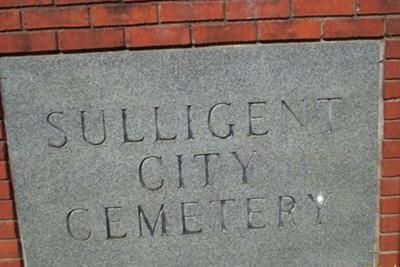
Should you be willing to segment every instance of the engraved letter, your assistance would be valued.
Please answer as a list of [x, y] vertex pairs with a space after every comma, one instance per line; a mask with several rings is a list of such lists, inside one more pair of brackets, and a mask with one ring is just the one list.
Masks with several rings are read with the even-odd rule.
[[225, 206], [226, 202], [232, 201], [233, 202], [236, 200], [234, 199], [224, 199], [222, 200], [216, 200], [210, 201], [211, 204], [215, 202], [219, 202], [220, 204], [220, 218], [221, 230], [222, 232], [227, 231], [226, 222], [226, 213]]
[[312, 194], [308, 194], [308, 197], [312, 200], [315, 205], [317, 209], [316, 222], [316, 224], [322, 224], [321, 215], [321, 211], [324, 206], [329, 198], [329, 195], [325, 200], [324, 198], [321, 193], [315, 199]]
[[320, 102], [326, 102], [327, 104], [328, 112], [328, 116], [327, 121], [329, 133], [333, 131], [333, 123], [334, 117], [332, 103], [334, 101], [342, 101], [342, 98], [334, 97], [330, 98], [321, 98], [317, 99], [319, 103]]
[[249, 125], [249, 130], [248, 135], [251, 136], [251, 135], [260, 136], [268, 134], [269, 130], [265, 130], [264, 132], [254, 132], [252, 123], [254, 119], [255, 120], [262, 118], [261, 116], [253, 116], [252, 113], [252, 106], [255, 105], [261, 105], [261, 104], [265, 105], [266, 103], [266, 101], [262, 101], [258, 102], [248, 102], [248, 107]]
[[178, 163], [178, 179], [179, 183], [178, 188], [180, 188], [184, 187], [184, 184], [182, 172], [182, 155], [177, 155]]
[[242, 184], [247, 184], [248, 180], [247, 173], [247, 169], [252, 160], [254, 155], [256, 152], [257, 151], [253, 151], [252, 156], [251, 154], [249, 161], [248, 159], [247, 163], [243, 163], [239, 156], [237, 152], [231, 152], [240, 165], [242, 169]]
[[213, 111], [219, 106], [226, 105], [224, 106], [229, 106], [232, 104], [230, 103], [217, 103], [210, 108], [208, 115], [208, 126], [210, 131], [212, 135], [221, 139], [225, 139], [229, 137], [229, 136], [233, 136], [233, 128], [234, 124], [228, 124], [229, 128], [229, 130], [227, 134], [223, 135], [218, 135], [213, 128], [211, 122], [212, 121], [211, 119]]
[[85, 241], [89, 239], [91, 235], [91, 231], [89, 231], [87, 235], [84, 237], [78, 237], [73, 234], [71, 228], [71, 218], [75, 213], [82, 212], [86, 212], [89, 210], [81, 208], [77, 208], [70, 211], [67, 215], [66, 219], [66, 223], [67, 231], [70, 236], [76, 240], [81, 241]]
[[120, 215], [119, 217], [114, 219], [110, 218], [110, 214], [109, 211], [111, 211], [115, 210], [119, 211], [122, 207], [105, 207], [106, 226], [107, 232], [107, 239], [111, 239], [122, 238], [126, 237], [127, 233], [125, 232], [124, 234], [118, 235], [113, 234], [111, 228], [111, 223], [116, 223], [120, 222]]
[[153, 228], [151, 225], [148, 219], [145, 215], [141, 206], [139, 204], [138, 208], [139, 228], [140, 236], [144, 236], [142, 234], [142, 217], [146, 226], [150, 232], [150, 234], [153, 238], [159, 217], [161, 221], [161, 227], [162, 233], [161, 235], [167, 234], [166, 225], [166, 215], [164, 211], [164, 204], [162, 204], [160, 208], [159, 212], [155, 220]]
[[[284, 122], [286, 121], [286, 118], [283, 118], [284, 110], [286, 109], [295, 119], [298, 123], [299, 125], [303, 127], [304, 126], [304, 122], [297, 116], [291, 108], [285, 101], [286, 100], [281, 100], [281, 106], [282, 116], [283, 120], [281, 121]], [[305, 115], [305, 99], [300, 100], [303, 102], [303, 118]]]
[[124, 143], [135, 142], [142, 142], [144, 139], [144, 137], [143, 137], [136, 139], [131, 139], [128, 137], [127, 124], [127, 120], [126, 109], [122, 109], [122, 119], [123, 127]]
[[173, 135], [175, 136], [167, 137], [162, 137], [160, 131], [158, 123], [158, 113], [159, 107], [154, 107], [155, 115], [155, 123], [156, 137], [156, 141], [160, 140], [163, 141], [175, 140], [177, 136], [177, 134]]
[[195, 234], [200, 233], [202, 232], [202, 228], [195, 230], [188, 230], [187, 225], [186, 218], [194, 218], [197, 216], [195, 215], [186, 215], [186, 206], [189, 206], [198, 204], [198, 202], [182, 202], [181, 205], [181, 209], [182, 227], [182, 234]]
[[193, 133], [191, 127], [191, 121], [192, 121], [190, 112], [191, 110], [191, 105], [187, 105], [187, 122], [188, 138], [186, 139], [194, 139], [193, 137]]
[[251, 209], [251, 201], [254, 200], [254, 201], [258, 200], [262, 200], [265, 198], [247, 198], [247, 204], [246, 202], [247, 210], [247, 225], [248, 229], [260, 229], [265, 228], [266, 225], [265, 224], [261, 226], [255, 226], [253, 223], [253, 214], [259, 214], [262, 212], [259, 210], [255, 210]]
[[143, 173], [143, 166], [146, 161], [150, 159], [156, 159], [161, 167], [162, 165], [162, 158], [158, 156], [150, 156], [145, 158], [141, 161], [141, 162], [139, 166], [139, 180], [142, 186], [147, 189], [152, 190], [156, 190], [160, 189], [163, 185], [164, 183], [164, 179], [161, 179], [160, 185], [157, 187], [150, 187], [144, 182]]
[[[288, 196], [279, 196], [279, 225], [277, 226], [281, 227], [284, 226], [283, 220], [282, 216], [284, 212], [285, 213], [288, 215], [291, 215], [292, 211], [295, 209], [296, 203], [295, 199], [291, 196], [287, 195]], [[297, 225], [296, 224], [293, 218], [291, 218], [293, 223], [293, 224]]]
[[204, 187], [208, 186], [209, 184], [210, 177], [209, 172], [209, 157], [211, 156], [215, 156], [219, 157], [219, 153], [206, 153], [202, 154], [196, 154], [195, 153], [194, 158], [202, 156], [204, 157], [205, 167], [205, 183]]
[[64, 114], [64, 112], [52, 112], [50, 113], [49, 113], [46, 119], [49, 124], [62, 133], [63, 133], [63, 141], [62, 141], [58, 143], [59, 144], [50, 142], [50, 138], [48, 138], [48, 143], [49, 147], [61, 148], [62, 147], [67, 144], [67, 138], [65, 134], [65, 131], [61, 129], [61, 128], [57, 126], [52, 122], [50, 121], [50, 117], [54, 114]]
[[102, 139], [98, 142], [92, 142], [87, 139], [86, 135], [85, 116], [85, 112], [87, 111], [80, 111], [81, 116], [81, 120], [82, 134], [84, 141], [89, 144], [94, 145], [101, 145], [106, 139], [106, 134], [105, 119], [104, 110], [101, 110], [102, 115], [103, 133], [103, 139]]

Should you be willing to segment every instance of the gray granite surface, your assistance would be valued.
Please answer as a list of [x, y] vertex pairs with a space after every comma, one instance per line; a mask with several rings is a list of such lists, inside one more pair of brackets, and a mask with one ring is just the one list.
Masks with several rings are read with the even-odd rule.
[[375, 248], [378, 150], [379, 71], [380, 45], [379, 41], [354, 41], [346, 42], [231, 46], [147, 51], [130, 51], [0, 58], [1, 83], [13, 181], [25, 259], [27, 266], [321, 266], [372, 266]]

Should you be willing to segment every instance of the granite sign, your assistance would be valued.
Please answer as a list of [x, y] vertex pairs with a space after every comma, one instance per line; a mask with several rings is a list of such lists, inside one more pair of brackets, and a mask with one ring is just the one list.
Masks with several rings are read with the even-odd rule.
[[1, 58], [2, 91], [9, 144], [11, 169], [15, 185], [16, 202], [27, 266], [364, 266], [373, 263], [375, 245], [377, 178], [380, 43], [374, 41], [234, 46], [171, 50], [110, 52]]

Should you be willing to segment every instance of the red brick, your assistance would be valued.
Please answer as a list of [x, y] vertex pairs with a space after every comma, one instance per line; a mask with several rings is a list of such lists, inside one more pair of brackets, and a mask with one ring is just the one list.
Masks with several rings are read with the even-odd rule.
[[400, 102], [385, 102], [384, 105], [384, 118], [387, 119], [400, 119]]
[[60, 50], [65, 51], [87, 50], [94, 49], [102, 49], [119, 48], [124, 47], [123, 29], [98, 29], [94, 30], [90, 30], [73, 30], [63, 31], [59, 32]]
[[387, 60], [385, 63], [385, 68], [384, 75], [385, 79], [400, 79], [400, 60]]
[[11, 185], [10, 181], [0, 181], [0, 200], [4, 200], [12, 198], [11, 197]]
[[19, 242], [18, 240], [0, 240], [0, 258], [16, 258], [21, 256], [21, 252]]
[[387, 196], [392, 195], [400, 195], [400, 178], [389, 178], [385, 179], [382, 179], [381, 184], [381, 195]]
[[324, 26], [324, 39], [343, 39], [360, 38], [383, 37], [384, 33], [384, 20], [379, 18], [364, 19], [349, 19], [329, 19], [325, 21]]
[[120, 2], [120, 0], [54, 0], [54, 3], [57, 5], [63, 5], [80, 4], [99, 3], [117, 2]]
[[17, 226], [16, 222], [14, 221], [8, 221], [0, 220], [0, 239], [14, 239], [18, 237]]
[[400, 59], [400, 40], [390, 40], [386, 41], [386, 58], [395, 58]]
[[184, 2], [168, 2], [160, 3], [159, 11], [160, 17], [160, 21], [163, 22], [192, 21], [213, 20], [219, 20], [224, 19], [224, 10], [222, 1], [186, 1]]
[[395, 253], [380, 254], [379, 257], [379, 267], [393, 267], [396, 265], [398, 266], [400, 263], [400, 253], [397, 252]]
[[0, 267], [23, 267], [23, 261], [20, 259], [0, 259]]
[[65, 9], [54, 8], [50, 9], [39, 9], [26, 11], [22, 13], [23, 19], [23, 24], [25, 29], [34, 29], [57, 28], [63, 28], [82, 27], [89, 26], [89, 16], [87, 8], [71, 8]]
[[380, 247], [381, 251], [395, 251], [400, 250], [400, 234], [392, 234], [388, 235], [381, 235], [380, 238]]
[[9, 176], [8, 165], [6, 161], [0, 161], [0, 180], [10, 179], [9, 178]]
[[16, 30], [21, 29], [20, 19], [20, 15], [18, 10], [3, 10], [5, 11], [0, 11], [0, 31], [12, 30]]
[[380, 231], [385, 233], [392, 232], [400, 232], [400, 215], [391, 215], [387, 216], [381, 216], [380, 219]]
[[385, 81], [384, 84], [384, 99], [391, 99], [400, 98], [400, 80], [393, 80], [391, 81]]
[[128, 47], [138, 48], [143, 47], [154, 47], [171, 46], [175, 46], [190, 45], [190, 36], [189, 25], [163, 25], [161, 26], [148, 26], [127, 28], [126, 33], [127, 43]]
[[0, 0], [0, 7], [16, 7], [33, 6], [48, 5], [52, 4], [52, 0]]
[[7, 158], [7, 147], [5, 143], [0, 143], [0, 161], [8, 159]]
[[128, 5], [106, 6], [100, 6], [91, 8], [92, 25], [97, 26], [104, 26], [127, 25], [133, 25], [155, 23], [157, 22], [157, 12], [156, 5], [152, 4], [141, 4], [139, 5]]
[[393, 13], [399, 13], [400, 11], [400, 1], [396, 0], [359, 0], [359, 14], [372, 14]]
[[55, 33], [51, 32], [36, 32], [32, 33], [22, 33], [4, 34], [0, 34], [0, 54], [22, 53], [37, 52], [51, 52], [57, 50], [57, 46]]
[[400, 139], [400, 121], [385, 121], [384, 124], [384, 138], [389, 139]]
[[[3, 121], [0, 121], [0, 140], [4, 140], [6, 139], [6, 135], [5, 126]], [[1, 53], [1, 41], [0, 43], [0, 55]], [[1, 40], [1, 36], [3, 35], [0, 35], [0, 42]]]
[[232, 0], [226, 2], [226, 16], [228, 20], [240, 20], [244, 19], [267, 18], [287, 18], [289, 15], [289, 0], [249, 0], [245, 1], [239, 0]]
[[400, 197], [392, 197], [390, 198], [381, 198], [380, 203], [380, 210], [381, 214], [400, 214]]
[[15, 216], [14, 208], [12, 200], [1, 200], [0, 203], [0, 219], [13, 219]]
[[383, 149], [382, 154], [384, 158], [391, 158], [400, 157], [400, 140], [385, 140], [383, 144]]
[[197, 24], [193, 25], [193, 44], [206, 44], [229, 43], [252, 42], [256, 41], [256, 28], [254, 23], [247, 22], [245, 23], [235, 23], [213, 24]]
[[400, 18], [398, 17], [396, 18], [389, 18], [387, 19], [386, 34], [392, 36], [400, 35]]
[[311, 0], [313, 1], [307, 0], [294, 0], [294, 12], [295, 16], [331, 16], [350, 15], [354, 15], [353, 6], [353, 0]]
[[382, 161], [382, 176], [387, 177], [389, 177], [400, 176], [400, 159], [385, 159], [383, 160]]
[[317, 40], [321, 38], [321, 24], [320, 20], [309, 19], [311, 20], [293, 20], [271, 21], [266, 21], [258, 22], [258, 36], [259, 40], [271, 41], [280, 40]]

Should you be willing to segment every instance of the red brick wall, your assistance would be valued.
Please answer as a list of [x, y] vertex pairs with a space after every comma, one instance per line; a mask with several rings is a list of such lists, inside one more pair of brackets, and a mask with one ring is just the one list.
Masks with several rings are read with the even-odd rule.
[[[383, 139], [381, 175], [379, 243], [378, 247], [380, 265], [392, 267], [396, 264], [400, 264], [400, 0], [233, 0], [183, 1], [108, 0], [0, 0], [0, 55], [23, 55], [37, 53], [56, 53], [101, 50], [128, 49], [151, 49], [163, 47], [184, 47], [233, 43], [282, 42], [290, 42], [355, 39], [385, 39], [385, 53], [383, 94], [384, 98]], [[22, 257], [18, 236], [11, 181], [7, 165], [6, 137], [4, 127], [1, 122], [0, 135], [0, 227], [0, 267], [22, 266]]]

